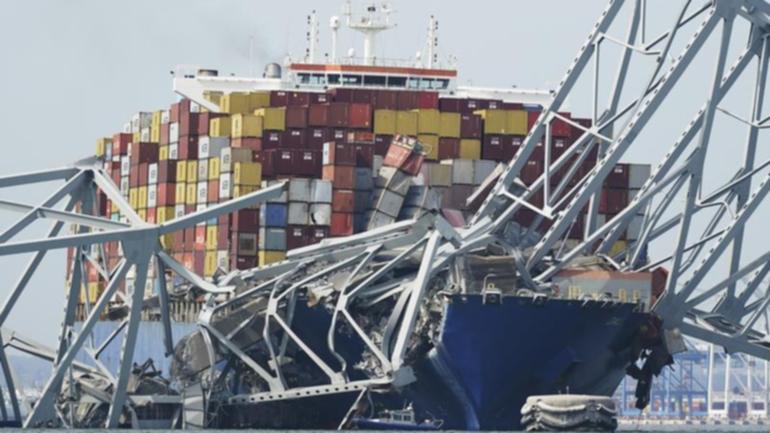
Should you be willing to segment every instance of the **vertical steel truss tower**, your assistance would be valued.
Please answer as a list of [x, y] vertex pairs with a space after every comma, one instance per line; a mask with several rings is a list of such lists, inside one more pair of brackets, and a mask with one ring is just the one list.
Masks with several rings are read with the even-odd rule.
[[[757, 160], [760, 133], [768, 119], [762, 116], [768, 65], [770, 3], [758, 0], [686, 1], [673, 15], [657, 11], [644, 0], [610, 1], [516, 156], [507, 166], [467, 228], [455, 229], [439, 216], [430, 215], [290, 252], [286, 261], [266, 267], [232, 273], [215, 285], [192, 273], [162, 251], [159, 239], [163, 235], [268, 199], [282, 193], [283, 183], [160, 225], [143, 223], [95, 161], [84, 161], [71, 168], [0, 178], [0, 188], [57, 180], [66, 182], [39, 206], [0, 201], [1, 208], [24, 216], [0, 235], [0, 255], [33, 253], [32, 259], [0, 310], [1, 327], [48, 249], [77, 248], [58, 347], [48, 350], [6, 331], [0, 353], [0, 365], [11, 407], [0, 414], [7, 420], [21, 420], [12, 373], [4, 349], [11, 346], [53, 360], [54, 369], [37, 404], [23, 422], [24, 426], [69, 425], [55, 405], [71, 370], [89, 370], [112, 383], [106, 427], [116, 427], [123, 412], [152, 397], [130, 396], [126, 391], [144, 296], [143, 289], [151, 262], [158, 269], [157, 289], [166, 330], [165, 349], [171, 351], [165, 273], [173, 272], [211, 295], [198, 321], [212, 362], [219, 351], [247, 366], [266, 385], [263, 393], [230, 396], [227, 404], [247, 404], [345, 392], [362, 392], [384, 385], [397, 386], [415, 380], [404, 358], [427, 293], [435, 284], [462, 285], [462, 278], [453, 273], [455, 259], [493, 244], [515, 257], [520, 277], [532, 291], [547, 291], [552, 277], [579, 255], [603, 255], [620, 270], [643, 271], [664, 265], [669, 271], [666, 290], [653, 308], [668, 329], [722, 346], [728, 350], [770, 359], [766, 314], [770, 293], [757, 290], [770, 269], [770, 251], [763, 236], [745, 232], [770, 189], [770, 161]], [[686, 83], [704, 82], [703, 102], [664, 155], [631, 203], [612, 219], [599, 225], [597, 215], [600, 187], [628, 150], [649, 147], [644, 131], [656, 130], [654, 115], [676, 105], [675, 94]], [[328, 284], [327, 277], [339, 271], [347, 272], [328, 332], [327, 346], [335, 354], [335, 331], [344, 321], [372, 355], [381, 373], [377, 377], [354, 381], [328, 365], [293, 331], [292, 320], [298, 291]], [[120, 369], [115, 377], [98, 362], [99, 349], [89, 347], [88, 336], [131, 267], [137, 277], [123, 299], [130, 311], [125, 325]], [[745, 126], [744, 159], [739, 168], [715, 187], [706, 163], [708, 151], [737, 145], [714, 139], [716, 116], [726, 116]], [[217, 328], [215, 318], [253, 302], [264, 302], [263, 333], [269, 362], [255, 360], [234, 343], [236, 332], [253, 325], [254, 314], [228, 334]], [[77, 333], [73, 327], [85, 261], [95, 263], [109, 283]], [[327, 379], [327, 385], [288, 385], [281, 364], [288, 343], [305, 353]], [[523, 208], [535, 212], [550, 225], [534, 247], [524, 249], [510, 240], [513, 216]], [[382, 335], [360, 325], [348, 308], [353, 300], [372, 306], [393, 295], [398, 298]], [[559, 113], [568, 97], [580, 101], [579, 83], [586, 82], [593, 96], [589, 97], [594, 127], [581, 126]], [[571, 148], [555, 159], [550, 153], [550, 123], [557, 118], [585, 132]], [[750, 80], [754, 93], [745, 119], [721, 106], [735, 84], [740, 80]], [[542, 140], [545, 144], [545, 173], [529, 185], [518, 179], [524, 165]], [[127, 222], [112, 221], [93, 215], [94, 196], [99, 189], [117, 205]], [[90, 253], [101, 244], [117, 240], [122, 246], [123, 260], [112, 270]], [[19, 242], [14, 237], [37, 218], [54, 219], [48, 238]], [[641, 238], [607, 256], [635, 215], [645, 211]], [[585, 207], [588, 213], [584, 242], [565, 243], [566, 234]], [[609, 46], [620, 49], [614, 74], [605, 80], [600, 53]], [[746, 43], [732, 59], [729, 48], [739, 24], [750, 27]], [[385, 278], [395, 266], [417, 260], [417, 271], [392, 279]], [[715, 64], [714, 73], [704, 76], [694, 64], [704, 58]], [[594, 149], [598, 149], [599, 160], [589, 172], [580, 169]], [[660, 35], [647, 36], [648, 27], [659, 22], [672, 22]], [[78, 353], [93, 357], [94, 368], [75, 362]], [[58, 236], [65, 223], [75, 224], [77, 234]], [[205, 425], [206, 419], [185, 416], [185, 426]], [[717, 54], [702, 49], [711, 39], [717, 44]], [[727, 267], [726, 277], [718, 277], [719, 264]], [[236, 292], [233, 285], [245, 282], [249, 288]], [[530, 204], [539, 193], [544, 206]], [[201, 397], [183, 402], [195, 407]], [[281, 344], [273, 345], [271, 335], [277, 335]], [[212, 382], [218, 379], [212, 365]], [[670, 248], [655, 247], [665, 241]]]

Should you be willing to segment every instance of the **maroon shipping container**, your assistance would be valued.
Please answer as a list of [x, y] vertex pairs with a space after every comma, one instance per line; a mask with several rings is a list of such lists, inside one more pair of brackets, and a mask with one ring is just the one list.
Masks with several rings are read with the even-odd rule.
[[518, 152], [521, 147], [525, 137], [523, 136], [509, 136], [509, 147], [505, 151], [504, 156], [506, 161], [511, 160]]
[[355, 209], [355, 194], [353, 190], [339, 189], [334, 189], [332, 196], [332, 211], [337, 212], [352, 213]]
[[285, 91], [271, 91], [270, 96], [270, 107], [279, 107], [288, 105], [288, 93]]
[[287, 250], [291, 250], [299, 248], [306, 246], [306, 237], [305, 233], [304, 226], [294, 225], [289, 225], [286, 229], [286, 246]]
[[310, 96], [310, 103], [313, 104], [325, 104], [329, 102], [331, 102], [331, 96], [326, 93], [311, 93]]
[[407, 160], [412, 152], [412, 150], [394, 143], [389, 146], [389, 147], [383, 161], [383, 165], [398, 168], [405, 164]]
[[235, 138], [231, 139], [231, 147], [238, 148], [247, 148], [252, 150], [258, 152], [262, 150], [262, 138], [249, 137], [247, 138]]
[[[572, 125], [558, 118], [554, 118], [551, 125], [551, 132], [552, 136], [565, 137], [572, 137]], [[568, 119], [572, 118], [570, 113], [558, 113], [563, 117]]]
[[485, 104], [486, 104], [484, 108], [491, 109], [502, 109], [504, 108], [504, 104], [502, 100], [495, 100], [489, 99], [491, 100], [485, 100]]
[[[521, 103], [507, 102], [501, 102], [503, 103], [499, 106], [503, 109], [506, 110], [523, 110], [524, 108], [523, 104]], [[488, 108], [492, 108], [491, 106]]]
[[158, 162], [159, 146], [157, 143], [147, 143], [142, 142], [138, 143], [132, 143], [130, 159], [132, 166], [141, 163], [145, 163]]
[[403, 90], [398, 92], [397, 110], [410, 110], [418, 108], [418, 96], [420, 92]]
[[332, 212], [331, 217], [331, 224], [329, 232], [330, 236], [348, 236], [354, 234], [353, 223], [353, 213], [346, 213]]
[[374, 109], [385, 109], [394, 110], [398, 109], [398, 92], [390, 90], [378, 90], [373, 94], [372, 103]]
[[419, 92], [417, 99], [417, 108], [424, 109], [435, 109], [439, 108], [439, 98], [437, 92]]
[[198, 159], [198, 136], [183, 136], [179, 138], [178, 149], [178, 159], [181, 160]]
[[290, 175], [294, 173], [294, 164], [293, 151], [289, 150], [280, 150], [274, 154], [273, 161], [274, 166], [275, 174], [280, 175]]
[[198, 121], [199, 113], [180, 113], [179, 126], [179, 136], [198, 135]]
[[554, 160], [564, 154], [574, 142], [572, 138], [558, 137], [551, 137], [552, 148], [552, 152], [551, 150], [553, 160]]
[[279, 131], [264, 131], [262, 139], [262, 149], [265, 150], [279, 149], [284, 146], [282, 146], [282, 133]]
[[347, 130], [337, 128], [339, 129], [331, 129], [330, 138], [333, 142], [334, 141], [342, 143], [347, 143], [349, 134]]
[[348, 103], [352, 102], [353, 98], [353, 89], [349, 88], [335, 88], [330, 91], [330, 93], [334, 102]]
[[163, 182], [157, 185], [157, 205], [162, 207], [163, 206], [172, 206], [176, 204], [176, 183]]
[[219, 224], [217, 227], [217, 242], [216, 240], [218, 250], [225, 250], [229, 248], [229, 244], [230, 228], [229, 224]]
[[307, 149], [318, 150], [323, 150], [323, 143], [329, 141], [329, 130], [325, 128], [314, 128], [306, 130], [306, 136], [305, 141]]
[[119, 168], [118, 168], [111, 173], [111, 178], [115, 184], [119, 186], [121, 182], [121, 174]]
[[461, 113], [461, 99], [457, 98], [439, 98], [439, 110], [444, 112]]
[[522, 169], [520, 177], [521, 177], [522, 181], [528, 184], [534, 182], [542, 174], [543, 170], [543, 164], [542, 160], [531, 160], [526, 163]]
[[308, 108], [305, 106], [290, 106], [286, 108], [285, 119], [286, 128], [306, 128], [308, 124]]
[[293, 174], [303, 176], [317, 178], [321, 176], [321, 171], [322, 167], [321, 160], [321, 151], [305, 150], [295, 150], [292, 157], [295, 170]]
[[138, 187], [139, 185], [139, 167], [136, 165], [131, 165], [130, 169], [129, 170], [129, 183], [130, 187]]
[[322, 179], [332, 182], [333, 188], [344, 189], [355, 189], [355, 167], [351, 166], [345, 166], [325, 165], [322, 169]]
[[184, 251], [192, 251], [193, 249], [195, 238], [195, 227], [184, 228]]
[[459, 139], [443, 137], [439, 138], [438, 149], [438, 159], [454, 159], [459, 157]]
[[480, 116], [473, 114], [466, 114], [461, 115], [461, 138], [472, 138], [477, 139], [481, 138], [482, 132], [482, 120]]
[[178, 111], [179, 116], [179, 119], [183, 115], [192, 113], [192, 104], [193, 104], [191, 100], [186, 98], [179, 101]]
[[424, 162], [425, 154], [411, 153], [404, 164], [400, 168], [400, 170], [415, 177], [419, 173], [423, 162]]
[[343, 165], [356, 166], [356, 150], [355, 146], [346, 143], [334, 142], [328, 142], [323, 144], [323, 152], [322, 165]]
[[280, 151], [276, 149], [271, 149], [269, 150], [264, 150], [254, 155], [254, 159], [256, 162], [260, 162], [262, 170], [263, 177], [270, 178], [274, 177], [277, 173], [275, 169], [274, 161], [276, 158], [276, 153]]
[[177, 177], [176, 175], [177, 161], [175, 160], [163, 160], [158, 162], [158, 183], [175, 182]]
[[368, 144], [373, 144], [375, 139], [374, 133], [370, 131], [356, 130], [348, 132], [346, 141], [349, 143], [355, 143], [359, 144], [363, 143]]
[[629, 174], [630, 168], [628, 164], [616, 164], [606, 178], [605, 185], [610, 188], [623, 188], [628, 189], [629, 185]]
[[329, 125], [329, 104], [321, 104], [317, 105], [311, 105], [308, 109], [308, 115], [307, 124], [310, 126], [320, 127], [324, 127]]
[[374, 146], [374, 151], [375, 155], [385, 156], [389, 147], [393, 140], [393, 136], [389, 135], [375, 135]]
[[172, 233], [172, 251], [184, 251], [184, 230], [179, 230]]
[[305, 232], [307, 237], [307, 244], [310, 245], [317, 243], [326, 238], [329, 237], [329, 227], [322, 227], [312, 226], [307, 228]]
[[287, 105], [291, 107], [306, 106], [310, 104], [310, 94], [306, 92], [289, 92], [288, 98]]
[[256, 256], [231, 255], [231, 268], [242, 270], [250, 269], [256, 267], [257, 261]]
[[146, 163], [139, 163], [138, 166], [139, 185], [141, 186], [149, 184], [148, 183], [148, 164]]
[[335, 102], [328, 105], [328, 126], [333, 127], [345, 127], [349, 125], [350, 119], [350, 104], [346, 103]]
[[305, 129], [288, 129], [290, 130], [283, 131], [281, 141], [282, 147], [287, 148], [305, 148]]
[[243, 209], [238, 211], [233, 212], [231, 216], [231, 224], [230, 226], [232, 231], [242, 233], [257, 233], [259, 230], [259, 211], [255, 209]]
[[203, 250], [199, 251], [193, 251], [193, 271], [199, 275], [203, 275], [205, 267], [205, 258], [206, 252]]
[[169, 121], [170, 123], [174, 123], [179, 121], [180, 105], [179, 101], [176, 103], [171, 104], [170, 108], [169, 117]]
[[356, 166], [361, 167], [373, 168], [374, 152], [374, 145], [372, 144], [357, 143], [352, 145], [355, 149], [355, 162]]
[[608, 189], [603, 189], [600, 198], [599, 209], [599, 213], [606, 214], [616, 214], [623, 210], [628, 204], [628, 189], [614, 189], [610, 188]]
[[480, 99], [469, 98], [460, 100], [460, 113], [471, 113], [477, 110], [480, 110], [488, 108], [487, 100]]
[[486, 160], [503, 161], [505, 158], [505, 147], [506, 137], [501, 135], [496, 135], [488, 134], [484, 136], [482, 144], [482, 150], [481, 154], [482, 158]]
[[210, 120], [213, 119], [227, 116], [227, 113], [202, 112], [198, 114], [198, 122], [196, 131], [198, 135], [209, 135], [209, 130]]
[[351, 103], [360, 104], [371, 104], [373, 97], [373, 90], [367, 89], [352, 89], [352, 93], [350, 101]]
[[528, 114], [528, 131], [531, 131], [534, 125], [541, 114], [541, 111], [529, 111]]
[[219, 179], [208, 179], [207, 194], [207, 199], [208, 203], [219, 203]]
[[170, 132], [169, 134], [170, 127], [168, 123], [161, 124], [160, 131], [159, 143], [162, 145], [166, 145], [170, 144]]
[[113, 155], [126, 155], [128, 152], [129, 143], [131, 143], [133, 139], [133, 135], [130, 133], [119, 133], [113, 135], [112, 142], [112, 151]]
[[372, 123], [372, 117], [373, 113], [370, 104], [354, 103], [349, 106], [348, 122], [347, 125], [352, 128], [371, 129]]

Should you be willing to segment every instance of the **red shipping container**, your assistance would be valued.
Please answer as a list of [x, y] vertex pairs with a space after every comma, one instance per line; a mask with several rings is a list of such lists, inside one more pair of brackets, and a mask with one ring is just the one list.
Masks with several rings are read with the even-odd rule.
[[169, 124], [165, 123], [166, 124], [161, 124], [160, 128], [160, 132], [159, 143], [162, 145], [166, 145], [170, 144], [169, 136], [169, 128], [170, 130]]
[[528, 114], [528, 132], [532, 130], [534, 125], [541, 114], [541, 111], [529, 111]]
[[346, 213], [332, 212], [331, 217], [331, 224], [329, 232], [330, 236], [348, 236], [354, 234], [353, 225], [353, 213]]
[[288, 105], [288, 93], [285, 91], [271, 91], [270, 96], [270, 107], [280, 107]]
[[329, 141], [329, 130], [325, 128], [314, 128], [306, 130], [306, 145], [308, 149], [317, 150], [323, 150], [323, 143]]
[[292, 152], [295, 154], [292, 156], [295, 167], [295, 174], [297, 175], [317, 178], [321, 176], [321, 170], [322, 166], [321, 161], [321, 152], [309, 150], [300, 150]]
[[295, 169], [294, 164], [293, 152], [289, 150], [279, 150], [274, 156], [272, 161], [274, 165], [275, 174], [280, 175], [290, 175], [294, 174]]
[[293, 107], [302, 106], [306, 106], [310, 104], [310, 94], [306, 92], [291, 92], [288, 96], [288, 106]]
[[353, 89], [349, 88], [333, 88], [330, 93], [332, 95], [333, 101], [338, 102], [344, 103], [348, 103], [352, 102], [353, 98]]
[[198, 136], [183, 136], [179, 138], [178, 149], [178, 159], [181, 160], [198, 159]]
[[286, 227], [286, 244], [287, 250], [297, 249], [308, 245], [307, 241], [307, 237], [305, 231], [305, 226], [291, 225]]
[[605, 185], [610, 188], [623, 188], [628, 189], [629, 185], [629, 174], [630, 168], [628, 164], [616, 164], [610, 172], [607, 177], [605, 181]]
[[353, 145], [355, 152], [355, 162], [356, 166], [361, 167], [373, 168], [374, 152], [374, 145], [368, 144], [359, 143]]
[[326, 93], [311, 93], [310, 96], [310, 103], [313, 104], [324, 104], [330, 102], [331, 102], [331, 97]]
[[307, 123], [309, 126], [324, 127], [329, 125], [329, 104], [323, 104], [321, 105], [313, 105], [308, 108], [308, 116]]
[[323, 144], [323, 150], [322, 165], [347, 165], [356, 166], [356, 150], [355, 146], [343, 143], [331, 141]]
[[146, 213], [145, 219], [148, 223], [152, 224], [155, 224], [156, 220], [156, 208], [147, 208]]
[[322, 179], [332, 182], [333, 188], [344, 189], [355, 189], [355, 167], [351, 166], [345, 166], [325, 165], [322, 169]]
[[156, 143], [148, 143], [142, 142], [140, 143], [132, 143], [131, 148], [131, 157], [130, 155], [131, 164], [135, 165], [141, 163], [149, 163], [158, 161], [159, 151], [159, 145]]
[[158, 183], [175, 182], [177, 177], [176, 169], [177, 167], [177, 160], [163, 160], [158, 162]]
[[400, 168], [400, 170], [410, 175], [415, 176], [420, 172], [422, 164], [424, 161], [425, 155], [412, 152], [409, 156], [404, 164]]
[[229, 248], [229, 244], [230, 228], [228, 224], [219, 224], [217, 231], [217, 250], [225, 250]]
[[419, 92], [418, 95], [417, 102], [418, 108], [423, 109], [437, 109], [439, 106], [439, 98], [437, 92]]
[[[572, 137], [572, 125], [558, 118], [554, 118], [551, 127], [551, 132], [552, 136], [565, 137]], [[570, 119], [571, 115], [570, 113], [560, 113], [558, 114], [565, 118]]]
[[332, 196], [332, 211], [336, 212], [353, 213], [355, 208], [355, 194], [353, 190], [339, 189], [334, 189]]
[[205, 268], [205, 259], [206, 251], [195, 251], [192, 253], [193, 257], [193, 269], [198, 275], [203, 275]]
[[482, 146], [481, 159], [499, 161], [503, 161], [505, 158], [505, 137], [501, 135], [496, 135], [488, 134], [484, 136]]
[[121, 180], [121, 175], [120, 170], [113, 170], [111, 177], [116, 186], [120, 186]]
[[306, 128], [308, 124], [308, 108], [305, 106], [290, 106], [286, 108], [285, 123], [287, 128]]
[[184, 228], [184, 251], [192, 251], [195, 243], [195, 227]]
[[172, 206], [176, 204], [176, 183], [165, 183], [159, 183], [157, 187], [157, 202], [158, 206]]
[[290, 148], [305, 148], [305, 129], [291, 129], [289, 130], [283, 131], [281, 141], [283, 147]]
[[180, 230], [172, 233], [172, 240], [171, 251], [184, 251], [184, 230]]
[[407, 161], [410, 156], [413, 152], [413, 150], [400, 145], [393, 142], [389, 147], [383, 161], [383, 165], [393, 167], [402, 167]]
[[372, 117], [373, 113], [371, 107], [371, 105], [367, 104], [354, 103], [349, 105], [349, 110], [348, 127], [355, 128], [370, 129], [372, 125]]
[[393, 140], [393, 136], [389, 135], [375, 135], [374, 153], [377, 155], [384, 156], [387, 152]]
[[261, 142], [263, 150], [280, 149], [282, 146], [282, 133], [278, 131], [265, 131]]
[[418, 108], [418, 94], [421, 92], [403, 90], [398, 92], [397, 109], [400, 110], [410, 110]]
[[178, 113], [180, 120], [182, 115], [188, 114], [192, 112], [192, 101], [186, 98], [179, 101], [179, 109]]
[[439, 138], [438, 151], [438, 159], [454, 159], [459, 157], [459, 139], [455, 138], [449, 138], [443, 137]]
[[238, 148], [247, 148], [258, 152], [262, 150], [262, 139], [254, 137], [250, 137], [246, 138], [233, 138], [231, 141], [231, 147]]
[[374, 132], [368, 131], [357, 130], [355, 131], [348, 132], [347, 137], [347, 143], [363, 143], [370, 144], [374, 143], [375, 137]]
[[208, 203], [215, 203], [219, 202], [219, 179], [213, 179], [208, 181], [207, 191], [207, 195]]
[[205, 251], [206, 247], [206, 226], [196, 226], [194, 229], [194, 240], [193, 249], [196, 251]]
[[198, 120], [197, 124], [196, 131], [198, 135], [209, 135], [209, 128], [210, 120], [216, 118], [222, 117], [228, 114], [224, 113], [202, 112], [198, 114]]
[[148, 164], [146, 163], [142, 163], [137, 166], [138, 168], [138, 181], [140, 186], [147, 185], [148, 183]]
[[171, 104], [170, 108], [169, 117], [169, 121], [170, 123], [174, 123], [179, 121], [180, 105], [178, 102], [176, 103]]
[[398, 109], [398, 92], [390, 90], [378, 90], [373, 93], [372, 98], [372, 104], [375, 109], [385, 109], [394, 110]]
[[232, 221], [231, 226], [232, 230], [241, 233], [258, 233], [259, 229], [259, 210], [253, 209], [241, 209], [243, 210], [236, 211], [231, 215]]
[[133, 135], [130, 133], [119, 133], [113, 135], [112, 142], [112, 151], [113, 155], [126, 155], [128, 152], [129, 143], [133, 140]]
[[462, 114], [461, 117], [461, 138], [473, 138], [477, 139], [481, 138], [482, 132], [482, 121], [480, 116], [473, 114]]
[[348, 127], [350, 120], [350, 104], [346, 103], [335, 102], [330, 104], [328, 110], [328, 126], [333, 127]]
[[180, 113], [179, 126], [179, 136], [198, 135], [199, 117], [200, 113]]

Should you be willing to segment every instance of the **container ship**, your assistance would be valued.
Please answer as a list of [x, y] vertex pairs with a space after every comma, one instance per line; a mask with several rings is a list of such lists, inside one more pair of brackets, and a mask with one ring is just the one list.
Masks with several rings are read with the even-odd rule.
[[[128, 292], [144, 289], [145, 301], [134, 362], [153, 361], [168, 393], [182, 397], [182, 409], [158, 404], [121, 418], [124, 425], [144, 419], [142, 426], [199, 428], [330, 428], [364, 426], [429, 429], [511, 430], [520, 427], [520, 409], [528, 396], [549, 393], [612, 394], [628, 369], [659, 342], [658, 327], [649, 310], [665, 281], [665, 272], [616, 272], [603, 257], [584, 257], [552, 278], [544, 292], [528, 289], [513, 257], [502, 247], [470, 253], [441, 273], [427, 290], [404, 348], [391, 325], [409, 301], [384, 280], [350, 305], [346, 324], [337, 326], [341, 295], [333, 288], [340, 283], [324, 273], [328, 285], [299, 286], [286, 298], [251, 296], [273, 280], [256, 277], [321, 248], [333, 248], [337, 240], [388, 238], [390, 227], [414, 227], [437, 215], [457, 230], [465, 228], [504, 165], [511, 161], [551, 96], [548, 91], [460, 87], [456, 68], [438, 63], [436, 19], [430, 21], [425, 55], [404, 63], [376, 57], [376, 35], [392, 28], [388, 6], [375, 5], [356, 15], [347, 6], [341, 18], [331, 18], [332, 50], [324, 62], [318, 61], [318, 18], [309, 16], [309, 47], [304, 60], [267, 65], [262, 77], [219, 76], [216, 70], [179, 66], [172, 81], [179, 100], [166, 109], [136, 113], [121, 131], [97, 141], [96, 158], [130, 205], [147, 223], [160, 224], [284, 182], [284, 193], [269, 200], [161, 237], [163, 252], [209, 282], [234, 286], [234, 292], [215, 296], [156, 266], [149, 268], [146, 287], [132, 287], [136, 274], [129, 273], [95, 328], [102, 362], [113, 372], [118, 368]], [[555, 160], [572, 146], [592, 120], [562, 112], [523, 169], [522, 186], [534, 182], [544, 173], [546, 157]], [[649, 165], [619, 163], [607, 178], [598, 202], [598, 221], [607, 220], [625, 208], [649, 176]], [[549, 222], [531, 208], [544, 206], [537, 198], [514, 215], [511, 239], [523, 250], [535, 244]], [[84, 262], [88, 284], [79, 301], [78, 320], [84, 320], [105, 289], [107, 279], [92, 262]], [[337, 31], [344, 26], [364, 37], [363, 57], [337, 55]], [[174, 351], [166, 354], [158, 293], [159, 280], [169, 288], [168, 314], [172, 320]], [[102, 425], [107, 412], [95, 403], [74, 413], [79, 425]], [[126, 220], [117, 204], [99, 193], [94, 204], [98, 215], [117, 221]], [[93, 254], [113, 270], [122, 258], [121, 244], [112, 242]], [[584, 237], [587, 210], [576, 219], [563, 242], [576, 244]], [[414, 260], [386, 274], [394, 284], [422, 269]], [[338, 265], [316, 259], [303, 262], [303, 272], [338, 272]], [[287, 308], [286, 333], [277, 332], [272, 308]], [[617, 252], [640, 235], [637, 224], [631, 224], [618, 242]], [[588, 173], [598, 158], [595, 150], [582, 158], [581, 172]], [[398, 348], [405, 354], [401, 369], [385, 359]], [[375, 274], [387, 266], [372, 251]], [[211, 343], [211, 335], [227, 335], [232, 343]], [[575, 173], [552, 176], [553, 188]], [[75, 252], [69, 251], [67, 271], [70, 279]]]

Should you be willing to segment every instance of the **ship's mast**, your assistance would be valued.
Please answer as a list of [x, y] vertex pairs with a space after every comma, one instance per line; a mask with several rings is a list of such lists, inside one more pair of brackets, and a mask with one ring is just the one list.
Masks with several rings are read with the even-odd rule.
[[428, 59], [427, 62], [427, 66], [429, 69], [433, 68], [434, 64], [437, 63], [437, 54], [436, 50], [438, 43], [438, 38], [437, 34], [438, 28], [438, 22], [435, 17], [436, 16], [430, 15], [427, 42], [427, 46], [428, 50], [427, 55]]
[[352, 30], [360, 32], [364, 38], [363, 64], [368, 65], [375, 65], [375, 52], [376, 46], [375, 41], [376, 35], [380, 32], [393, 28], [395, 26], [390, 23], [390, 7], [387, 3], [379, 6], [373, 4], [366, 7], [366, 12], [359, 16], [353, 16], [350, 1], [347, 1], [343, 9], [343, 14], [346, 18], [347, 26]]
[[316, 53], [318, 44], [319, 26], [316, 12], [314, 9], [309, 16], [308, 14], [308, 31], [307, 35], [308, 43], [308, 47], [306, 55], [306, 63], [315, 63], [316, 59]]

